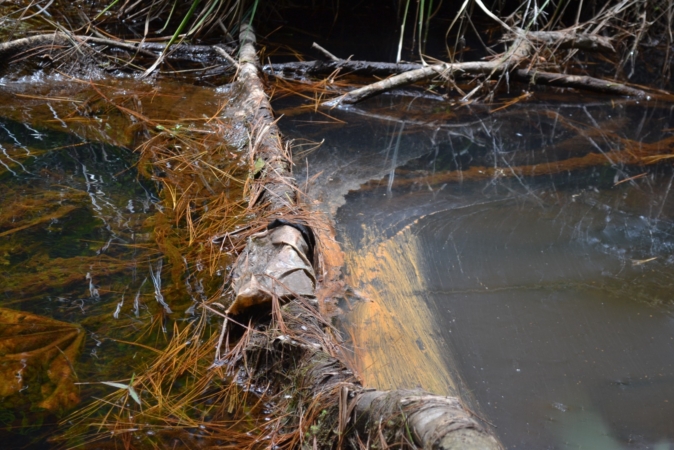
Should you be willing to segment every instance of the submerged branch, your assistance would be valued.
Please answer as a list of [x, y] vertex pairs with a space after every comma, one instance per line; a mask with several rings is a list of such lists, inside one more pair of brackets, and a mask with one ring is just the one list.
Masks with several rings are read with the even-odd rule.
[[[134, 52], [149, 53], [154, 57], [167, 49], [167, 45], [162, 43], [137, 42], [104, 38], [84, 35], [77, 35], [61, 32], [55, 32], [48, 34], [42, 34], [14, 40], [0, 44], [0, 65], [6, 65], [14, 59], [29, 56], [34, 56], [46, 52], [63, 48], [77, 47], [87, 44], [93, 44], [101, 46], [117, 48]], [[166, 57], [175, 60], [182, 60], [195, 61], [206, 58], [230, 61], [220, 53], [224, 50], [214, 46], [203, 45], [174, 44], [170, 47], [170, 51]]]

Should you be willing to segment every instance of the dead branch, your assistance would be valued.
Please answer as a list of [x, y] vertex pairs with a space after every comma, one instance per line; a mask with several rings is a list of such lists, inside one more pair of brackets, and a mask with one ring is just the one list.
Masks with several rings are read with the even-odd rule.
[[447, 79], [457, 74], [485, 74], [490, 75], [500, 71], [506, 71], [518, 65], [530, 53], [531, 47], [525, 39], [518, 39], [510, 48], [508, 52], [491, 61], [481, 62], [445, 63], [429, 66], [396, 75], [386, 79], [354, 90], [324, 103], [323, 106], [333, 107], [342, 104], [350, 104], [355, 103], [379, 93], [425, 80], [439, 77]]
[[[529, 83], [579, 89], [616, 95], [645, 98], [649, 95], [643, 90], [626, 86], [617, 82], [601, 80], [593, 77], [549, 73], [530, 69], [518, 69], [534, 51], [533, 42], [561, 48], [575, 48], [596, 51], [614, 51], [609, 39], [598, 35], [576, 34], [567, 31], [551, 32], [533, 32], [525, 33], [518, 29], [516, 37], [510, 37], [514, 42], [506, 53], [490, 61], [479, 62], [445, 63], [417, 68], [351, 91], [341, 96], [323, 103], [324, 106], [334, 107], [343, 104], [352, 104], [386, 91], [434, 78], [452, 79], [469, 75], [485, 75], [489, 78], [499, 77], [504, 73], [512, 72], [517, 80], [524, 81]], [[378, 66], [379, 70], [387, 69], [398, 70], [394, 65]], [[343, 62], [341, 68], [347, 67], [347, 62]], [[314, 65], [312, 69], [317, 70], [319, 66]]]
[[334, 107], [343, 104], [352, 104], [381, 93], [397, 88], [434, 78], [445, 78], [459, 74], [488, 74], [495, 71], [498, 67], [498, 64], [493, 62], [469, 62], [465, 63], [456, 63], [452, 64], [446, 63], [428, 66], [402, 73], [369, 85], [354, 90], [332, 100], [323, 103], [324, 106]]
[[331, 60], [334, 61], [340, 61], [340, 59], [330, 52], [315, 42], [312, 44], [312, 48], [314, 48], [318, 50]]
[[614, 81], [604, 80], [588, 76], [570, 75], [522, 69], [517, 69], [511, 73], [511, 78], [520, 81], [538, 85], [545, 85], [583, 90], [615, 95], [639, 98], [647, 98], [648, 94], [646, 91], [628, 86]]
[[[119, 40], [83, 35], [76, 35], [60, 32], [37, 35], [14, 40], [0, 44], [0, 64], [6, 65], [14, 59], [22, 57], [27, 54], [33, 56], [59, 49], [91, 44], [122, 49], [134, 52], [150, 52], [159, 53], [166, 50], [166, 44], [158, 43], [138, 42]], [[167, 57], [174, 60], [186, 60], [193, 61], [202, 58], [220, 59], [223, 57], [214, 46], [181, 44], [175, 44], [171, 46], [171, 50]], [[151, 57], [156, 55], [151, 53]]]

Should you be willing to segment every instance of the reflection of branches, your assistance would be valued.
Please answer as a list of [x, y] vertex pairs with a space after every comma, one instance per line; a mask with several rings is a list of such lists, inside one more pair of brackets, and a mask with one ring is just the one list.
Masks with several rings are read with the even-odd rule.
[[[452, 166], [436, 173], [434, 161], [432, 172], [424, 167], [425, 156], [420, 162], [410, 162], [412, 158], [421, 158], [421, 153], [409, 154], [401, 160], [406, 167], [396, 169], [395, 181], [391, 183], [389, 189], [411, 186], [421, 183], [430, 189], [455, 182], [512, 178], [522, 181], [526, 177], [532, 177], [576, 171], [590, 167], [610, 165], [617, 171], [620, 178], [626, 176], [622, 171], [624, 165], [650, 165], [674, 157], [674, 139], [666, 130], [659, 132], [660, 137], [650, 142], [644, 142], [645, 136], [654, 134], [654, 130], [644, 127], [648, 117], [652, 118], [658, 108], [644, 110], [643, 117], [633, 119], [636, 125], [632, 126], [627, 114], [621, 114], [616, 117], [607, 116], [601, 109], [593, 111], [585, 106], [564, 111], [549, 109], [538, 111], [527, 108], [525, 113], [519, 108], [492, 115], [479, 120], [453, 121], [454, 129], [436, 128], [433, 134], [432, 147], [429, 151], [437, 152], [438, 145], [449, 145], [452, 157], [444, 160]], [[380, 182], [373, 181], [360, 188], [366, 190], [375, 188]], [[376, 177], [374, 172], [369, 174], [371, 179], [385, 177], [381, 171]], [[425, 168], [414, 170], [418, 165]], [[353, 106], [347, 110], [353, 112]]]

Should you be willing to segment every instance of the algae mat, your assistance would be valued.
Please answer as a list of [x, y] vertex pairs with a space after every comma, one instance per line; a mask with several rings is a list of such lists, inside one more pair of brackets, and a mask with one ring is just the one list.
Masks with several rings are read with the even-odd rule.
[[419, 387], [438, 394], [458, 396], [457, 377], [447, 369], [453, 364], [446, 357], [451, 353], [441, 348], [444, 344], [425, 298], [424, 264], [417, 237], [406, 227], [390, 239], [378, 243], [375, 237], [379, 234], [373, 230], [366, 230], [364, 244], [357, 247], [346, 242], [345, 249], [348, 283], [356, 289], [363, 300], [352, 305], [346, 327], [353, 340], [357, 369], [365, 385], [381, 389], [415, 388]]

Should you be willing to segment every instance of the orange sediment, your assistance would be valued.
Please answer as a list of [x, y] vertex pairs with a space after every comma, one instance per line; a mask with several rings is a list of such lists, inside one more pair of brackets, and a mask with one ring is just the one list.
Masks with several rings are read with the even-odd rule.
[[408, 227], [390, 239], [356, 249], [351, 245], [346, 245], [347, 283], [357, 289], [364, 300], [354, 304], [347, 326], [353, 341], [356, 357], [356, 365], [364, 385], [381, 389], [422, 388], [440, 395], [458, 396], [457, 386], [449, 372], [447, 363], [440, 348], [440, 342], [434, 335], [434, 321], [423, 294], [426, 290], [422, 270], [423, 266], [417, 238]]

